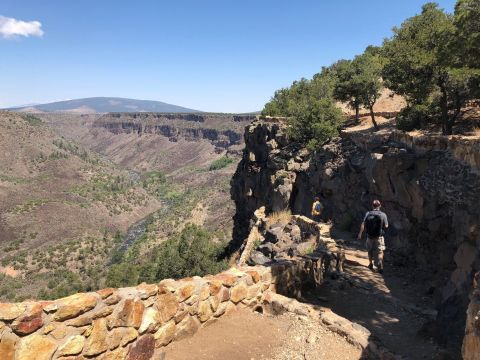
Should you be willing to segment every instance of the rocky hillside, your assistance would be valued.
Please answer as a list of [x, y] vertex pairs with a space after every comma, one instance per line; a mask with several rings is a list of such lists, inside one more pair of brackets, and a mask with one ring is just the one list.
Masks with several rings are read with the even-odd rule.
[[478, 227], [480, 192], [479, 184], [477, 143], [473, 140], [447, 141], [443, 138], [413, 138], [404, 134], [389, 131], [384, 133], [344, 133], [342, 137], [331, 142], [314, 153], [310, 153], [297, 144], [289, 142], [282, 124], [272, 120], [255, 122], [245, 130], [246, 147], [232, 182], [231, 194], [236, 204], [235, 229], [231, 252], [237, 251], [246, 237], [254, 211], [264, 205], [269, 213], [290, 209], [292, 213], [308, 215], [311, 207], [313, 196], [320, 195], [325, 206], [324, 219], [333, 221], [335, 229], [357, 232], [363, 215], [375, 197], [381, 199], [391, 224], [387, 237], [388, 257], [398, 266], [411, 270], [411, 281], [424, 284], [425, 297], [435, 302], [438, 312], [437, 320], [424, 330], [443, 343], [459, 349], [463, 336], [472, 272], [479, 269], [477, 240], [479, 236]]
[[58, 133], [65, 137], [73, 140], [88, 149], [124, 168], [139, 174], [160, 170], [173, 183], [177, 186], [176, 192], [191, 190], [198, 194], [197, 199], [201, 198], [203, 202], [198, 202], [202, 211], [198, 220], [212, 231], [220, 230], [228, 239], [231, 233], [234, 204], [228, 197], [230, 179], [235, 170], [235, 163], [240, 160], [244, 128], [256, 117], [248, 115], [214, 114], [196, 114], [115, 113], [102, 115], [44, 114], [38, 115]]
[[231, 237], [234, 204], [229, 198], [229, 182], [240, 156], [243, 127], [253, 119], [249, 116], [145, 113], [131, 114], [41, 114], [31, 115], [3, 112], [0, 117], [3, 129], [0, 144], [2, 148], [0, 182], [0, 228], [1, 263], [0, 286], [0, 298], [12, 300], [33, 297], [51, 298], [104, 286], [110, 265], [118, 262], [121, 255], [133, 251], [133, 257], [144, 262], [149, 260], [143, 254], [150, 254], [152, 249], [181, 231], [188, 222], [208, 229], [215, 241], [228, 241]]
[[13, 300], [27, 297], [56, 296], [100, 286], [105, 272], [104, 266], [120, 239], [116, 232], [124, 233], [134, 223], [164, 206], [156, 193], [164, 184], [151, 182], [145, 186], [141, 178], [102, 159], [97, 155], [71, 141], [59, 136], [37, 117], [0, 111], [0, 248], [0, 298]]

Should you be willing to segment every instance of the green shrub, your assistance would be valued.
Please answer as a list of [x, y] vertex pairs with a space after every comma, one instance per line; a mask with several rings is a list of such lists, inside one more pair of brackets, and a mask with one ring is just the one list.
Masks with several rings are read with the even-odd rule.
[[17, 300], [17, 290], [21, 288], [25, 285], [20, 277], [16, 278], [11, 277], [7, 275], [0, 274], [0, 299], [4, 299], [6, 300], [13, 301]]
[[428, 105], [418, 104], [406, 107], [400, 111], [396, 118], [396, 124], [398, 129], [405, 131], [410, 131], [421, 128], [429, 122], [431, 110]]
[[23, 113], [22, 118], [30, 124], [28, 125], [37, 126], [43, 123], [41, 119], [33, 115], [29, 114], [24, 114]]
[[54, 272], [48, 274], [48, 278], [47, 289], [42, 289], [37, 296], [41, 299], [55, 299], [68, 296], [72, 294], [85, 291], [86, 289], [82, 280], [79, 275], [71, 271], [64, 268], [59, 268]]
[[[199, 226], [188, 224], [180, 234], [168, 240], [157, 248], [152, 260], [154, 265], [147, 265], [149, 270], [154, 271], [156, 280], [160, 280], [166, 278], [180, 278], [194, 276], [196, 275], [201, 276], [208, 274], [214, 274], [226, 268], [227, 264], [224, 260], [220, 260], [220, 256], [224, 249], [224, 244], [217, 244], [213, 243], [211, 234]], [[140, 273], [145, 275], [145, 270]], [[141, 278], [141, 281], [148, 280]]]
[[221, 169], [226, 167], [234, 162], [234, 160], [225, 156], [224, 156], [220, 158], [212, 162], [212, 163], [209, 167], [209, 171], [212, 171]]
[[38, 207], [42, 206], [50, 202], [46, 199], [33, 199], [28, 201], [23, 204], [17, 205], [8, 212], [15, 214], [19, 214], [26, 213], [32, 211]]
[[49, 160], [53, 160], [66, 159], [69, 157], [68, 154], [58, 151], [53, 151], [48, 157]]
[[110, 287], [117, 287], [132, 286], [138, 284], [138, 277], [139, 273], [138, 268], [136, 265], [128, 263], [122, 263], [120, 264], [116, 264], [111, 266], [108, 272], [106, 281], [106, 285]]
[[252, 249], [257, 249], [263, 242], [262, 238], [258, 237], [260, 238], [255, 239]]
[[302, 103], [298, 103], [294, 111], [293, 115], [289, 120], [289, 134], [293, 140], [298, 141], [306, 145], [310, 150], [314, 150], [332, 138], [338, 135], [339, 128], [344, 120], [341, 111], [337, 108], [332, 100], [327, 98], [321, 99], [310, 99]]
[[316, 248], [315, 244], [312, 244], [307, 247], [303, 249], [303, 251], [299, 254], [303, 256], [309, 254], [310, 254], [314, 252]]
[[165, 183], [166, 181], [166, 177], [162, 172], [158, 171], [151, 171], [146, 173], [142, 175], [143, 181], [143, 187], [146, 189], [160, 185]]
[[334, 74], [330, 69], [324, 68], [321, 73], [315, 75], [312, 80], [303, 79], [296, 81], [288, 88], [276, 91], [274, 97], [265, 106], [262, 112], [263, 115], [288, 117], [288, 121], [290, 126], [288, 133], [292, 140], [306, 145], [309, 149], [314, 150], [332, 138], [338, 135], [338, 131], [344, 120], [341, 110], [336, 107], [333, 95], [335, 80]]

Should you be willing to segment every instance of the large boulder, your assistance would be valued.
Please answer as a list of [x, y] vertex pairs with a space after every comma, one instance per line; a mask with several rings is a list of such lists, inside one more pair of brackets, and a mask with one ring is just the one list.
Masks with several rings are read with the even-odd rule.
[[288, 233], [293, 242], [298, 243], [302, 242], [302, 232], [299, 226], [295, 224], [290, 223], [286, 225], [284, 229], [284, 232]]
[[278, 242], [284, 233], [283, 231], [283, 227], [279, 225], [276, 226], [272, 227], [270, 227], [266, 232], [265, 237], [265, 241], [274, 244]]
[[247, 263], [250, 265], [264, 265], [272, 261], [268, 258], [265, 255], [258, 251], [254, 251], [248, 260]]
[[259, 245], [256, 250], [260, 252], [267, 257], [271, 259], [272, 258], [276, 255], [276, 251], [274, 245], [271, 243], [269, 242]]

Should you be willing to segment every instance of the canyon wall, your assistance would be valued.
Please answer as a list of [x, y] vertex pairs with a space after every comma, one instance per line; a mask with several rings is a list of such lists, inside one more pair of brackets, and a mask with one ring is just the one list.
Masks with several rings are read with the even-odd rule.
[[69, 297], [52, 301], [28, 301], [21, 303], [0, 303], [0, 360], [24, 360], [81, 359], [86, 358], [144, 360], [159, 358], [163, 348], [171, 342], [191, 336], [200, 328], [213, 322], [223, 315], [240, 308], [246, 307], [261, 311], [277, 307], [274, 294], [282, 294], [295, 297], [300, 297], [303, 286], [314, 286], [322, 281], [321, 265], [323, 254], [316, 259], [301, 259], [279, 263], [268, 267], [237, 267], [216, 275], [189, 278], [176, 281], [169, 279], [150, 285], [144, 284], [130, 288], [100, 290], [96, 292], [76, 294]]
[[101, 117], [92, 124], [93, 128], [104, 128], [115, 134], [127, 133], [148, 134], [155, 134], [165, 136], [171, 141], [175, 142], [182, 138], [188, 141], [203, 140], [207, 140], [220, 149], [225, 149], [242, 143], [242, 133], [245, 126], [255, 119], [255, 116], [251, 115], [184, 114], [138, 113], [109, 113]]
[[460, 348], [464, 332], [465, 318], [473, 271], [480, 269], [478, 253], [480, 242], [479, 223], [480, 181], [476, 166], [478, 155], [476, 142], [440, 139], [435, 141], [410, 139], [400, 133], [392, 132], [375, 135], [368, 133], [343, 133], [341, 138], [332, 141], [315, 152], [311, 153], [297, 144], [289, 142], [281, 121], [257, 121], [246, 129], [244, 154], [232, 182], [231, 195], [236, 204], [234, 236], [230, 251], [234, 252], [240, 247], [249, 227], [253, 211], [264, 205], [268, 213], [288, 209], [297, 214], [309, 215], [314, 195], [319, 195], [325, 206], [324, 218], [332, 220], [335, 228], [356, 233], [363, 216], [374, 198], [380, 198], [392, 224], [386, 235], [388, 251], [387, 255], [396, 266], [411, 267], [414, 281], [425, 283], [425, 295], [432, 294], [438, 310], [437, 320], [425, 330], [446, 346]]

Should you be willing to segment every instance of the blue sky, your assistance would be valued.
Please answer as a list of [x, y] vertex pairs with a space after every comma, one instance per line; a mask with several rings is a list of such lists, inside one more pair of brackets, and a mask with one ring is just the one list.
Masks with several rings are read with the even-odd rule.
[[[260, 110], [276, 89], [287, 86], [300, 77], [310, 77], [323, 67], [341, 58], [352, 58], [370, 44], [379, 45], [385, 37], [390, 36], [392, 27], [418, 12], [425, 1], [417, 0], [336, 0], [298, 1], [244, 0], [231, 1], [203, 0], [148, 1], [98, 0], [55, 0], [43, 1], [2, 0], [0, 4], [0, 20], [9, 18], [28, 22], [22, 29], [33, 36], [0, 36], [0, 107], [94, 96], [113, 96], [157, 100], [205, 111], [244, 112]], [[449, 12], [453, 11], [455, 0], [440, 0], [438, 4]]]

